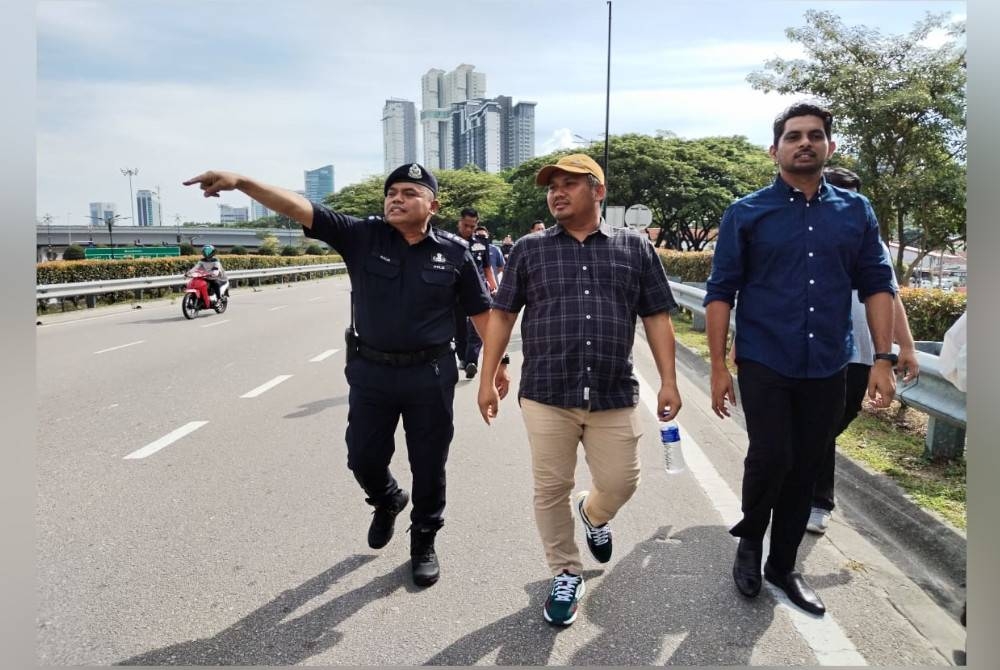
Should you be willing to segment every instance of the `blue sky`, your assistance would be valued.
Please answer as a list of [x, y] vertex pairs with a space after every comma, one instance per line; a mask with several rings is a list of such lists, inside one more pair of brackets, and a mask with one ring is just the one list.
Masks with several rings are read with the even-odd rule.
[[[208, 168], [235, 170], [288, 188], [302, 188], [302, 170], [334, 163], [338, 188], [382, 171], [381, 111], [386, 97], [402, 97], [420, 105], [420, 77], [430, 68], [449, 70], [469, 62], [487, 76], [487, 93], [536, 102], [536, 154], [572, 144], [574, 134], [596, 138], [604, 131], [607, 6], [605, 0], [429, 0], [419, 3], [390, 0], [287, 0], [283, 2], [236, 0], [38, 0], [37, 215], [52, 214], [54, 222], [85, 225], [89, 201], [116, 202], [120, 214], [129, 215], [129, 185], [120, 168], [139, 168], [134, 188], [161, 188], [164, 220], [218, 221], [217, 199], [206, 200], [179, 182]], [[784, 34], [785, 28], [803, 25], [806, 9], [832, 10], [848, 25], [862, 24], [886, 34], [904, 34], [929, 11], [965, 19], [965, 2], [743, 0], [733, 1], [613, 0], [610, 133], [672, 131], [683, 137], [741, 134], [762, 145], [769, 143], [770, 120], [790, 99], [751, 90], [745, 76], [775, 55], [794, 57], [800, 53]], [[245, 206], [247, 196], [227, 193], [220, 202]]]

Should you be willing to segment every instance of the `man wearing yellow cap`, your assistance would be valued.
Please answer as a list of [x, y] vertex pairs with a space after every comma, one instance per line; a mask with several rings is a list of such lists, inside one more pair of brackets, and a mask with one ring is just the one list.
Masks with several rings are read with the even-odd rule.
[[[609, 522], [634, 493], [639, 481], [638, 439], [643, 435], [637, 413], [639, 387], [631, 359], [637, 315], [641, 318], [661, 379], [656, 408], [667, 420], [675, 417], [681, 406], [675, 375], [675, 342], [669, 311], [676, 306], [664, 270], [649, 239], [629, 229], [613, 229], [599, 214], [606, 191], [604, 170], [586, 154], [572, 154], [540, 169], [535, 182], [547, 188], [547, 203], [556, 225], [520, 239], [513, 248], [490, 314], [483, 353], [483, 371], [477, 402], [487, 423], [497, 415], [500, 396], [492, 383], [520, 309], [526, 310], [522, 320], [523, 367], [518, 396], [532, 451], [535, 519], [554, 581], [542, 613], [548, 623], [569, 626], [576, 618], [584, 587], [580, 554], [574, 539], [573, 508], [577, 509], [591, 554], [601, 563], [609, 562], [613, 548]], [[582, 443], [593, 480], [592, 491], [580, 491], [571, 503], [578, 444]]]

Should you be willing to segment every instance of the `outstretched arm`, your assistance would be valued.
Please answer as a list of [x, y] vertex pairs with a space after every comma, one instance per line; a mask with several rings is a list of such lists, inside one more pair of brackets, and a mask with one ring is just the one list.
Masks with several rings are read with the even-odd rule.
[[306, 228], [311, 228], [313, 220], [313, 208], [311, 203], [304, 197], [292, 191], [263, 183], [233, 172], [215, 171], [208, 171], [183, 182], [184, 185], [198, 184], [206, 197], [218, 197], [221, 191], [238, 190], [248, 195], [262, 205], [294, 220]]

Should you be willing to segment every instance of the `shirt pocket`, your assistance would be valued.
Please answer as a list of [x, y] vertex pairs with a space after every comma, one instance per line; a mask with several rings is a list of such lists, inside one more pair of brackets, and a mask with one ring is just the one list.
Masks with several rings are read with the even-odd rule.
[[457, 279], [455, 266], [450, 263], [431, 263], [424, 266], [420, 273], [422, 288], [420, 295], [423, 307], [436, 307], [449, 306], [454, 303], [456, 294], [455, 287]]
[[370, 298], [377, 300], [395, 300], [400, 294], [400, 274], [401, 270], [400, 263], [386, 257], [376, 255], [372, 255], [365, 258], [364, 269], [364, 276], [366, 292]]

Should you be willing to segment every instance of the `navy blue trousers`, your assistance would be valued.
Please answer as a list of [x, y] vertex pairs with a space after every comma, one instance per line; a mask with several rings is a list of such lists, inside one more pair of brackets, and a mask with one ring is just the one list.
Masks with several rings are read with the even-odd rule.
[[794, 569], [798, 548], [805, 531], [818, 472], [825, 450], [845, 410], [845, 370], [822, 379], [800, 379], [786, 377], [763, 365], [750, 361], [741, 361], [737, 363], [740, 400], [746, 420], [749, 444], [744, 466], [741, 508], [744, 516], [729, 532], [735, 536], [760, 540], [771, 523], [771, 540], [768, 562], [781, 574]]
[[454, 431], [453, 420], [454, 389], [458, 376], [455, 357], [450, 352], [436, 361], [407, 367], [391, 367], [356, 358], [346, 363], [345, 374], [350, 386], [348, 424], [346, 434], [349, 468], [366, 494], [366, 502], [374, 506], [386, 503], [400, 488], [389, 467], [395, 448], [394, 435], [401, 417], [403, 422], [408, 458], [413, 478], [411, 521], [414, 529], [439, 529], [443, 524], [446, 487], [445, 465]]

